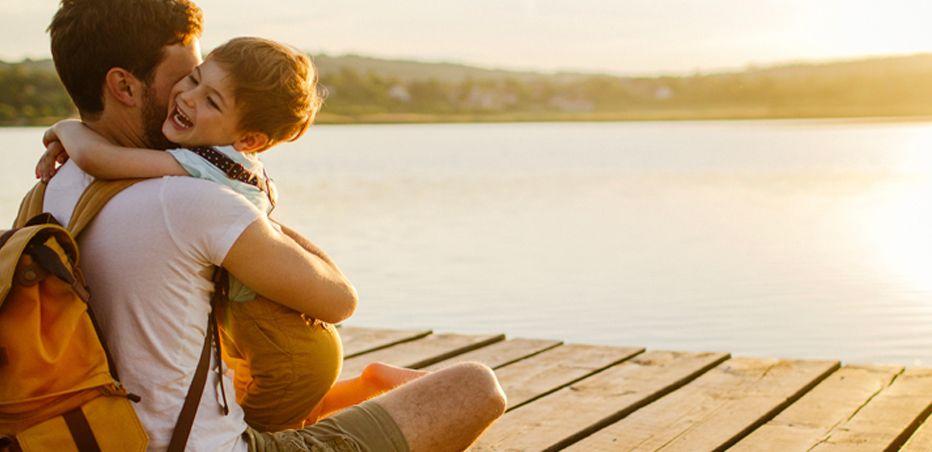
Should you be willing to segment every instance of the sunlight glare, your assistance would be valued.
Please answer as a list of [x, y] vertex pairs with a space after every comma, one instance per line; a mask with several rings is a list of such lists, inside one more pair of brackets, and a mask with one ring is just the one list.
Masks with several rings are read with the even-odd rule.
[[866, 234], [867, 244], [872, 250], [877, 260], [877, 267], [899, 282], [909, 285], [912, 289], [924, 293], [932, 293], [932, 206], [932, 181], [927, 176], [920, 180], [913, 176], [900, 179], [886, 187], [872, 206], [859, 212], [860, 220]]

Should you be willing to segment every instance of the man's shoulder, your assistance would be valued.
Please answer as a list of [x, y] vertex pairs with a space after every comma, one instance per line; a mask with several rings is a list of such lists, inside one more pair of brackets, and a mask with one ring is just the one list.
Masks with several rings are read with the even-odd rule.
[[[240, 204], [248, 204], [245, 199], [228, 186], [208, 180], [186, 176], [169, 176], [158, 179], [156, 184], [151, 185], [151, 189], [158, 190], [164, 202], [170, 202], [178, 200], [185, 200], [189, 202], [220, 202], [225, 204], [229, 203], [233, 205]], [[146, 184], [150, 181], [143, 181], [140, 185]]]
[[[191, 177], [163, 177], [149, 188], [149, 181], [145, 181], [139, 184], [146, 191], [157, 190], [159, 202], [164, 212], [172, 217], [211, 218], [217, 218], [219, 222], [228, 221], [234, 218], [244, 216], [255, 218], [261, 214], [255, 206], [245, 198], [229, 187], [215, 182]], [[142, 192], [140, 196], [150, 196], [150, 193]]]

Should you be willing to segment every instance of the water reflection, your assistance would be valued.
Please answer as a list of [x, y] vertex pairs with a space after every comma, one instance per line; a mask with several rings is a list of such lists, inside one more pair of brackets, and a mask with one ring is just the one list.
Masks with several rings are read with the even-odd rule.
[[862, 234], [868, 257], [872, 255], [877, 259], [877, 270], [886, 274], [891, 280], [901, 284], [901, 289], [922, 294], [932, 294], [932, 178], [924, 174], [910, 177], [905, 177], [887, 185], [875, 193], [853, 212], [853, 224], [863, 226]]
[[[843, 359], [848, 362], [932, 363], [932, 124], [855, 124], [830, 121], [580, 124], [522, 124], [321, 127], [299, 142], [281, 146], [264, 157], [282, 192], [277, 216], [319, 242], [342, 266], [362, 294], [361, 306], [351, 324], [471, 332], [505, 332], [510, 335], [668, 349], [729, 351], [746, 355]], [[22, 192], [32, 183], [31, 173], [41, 130], [0, 130], [16, 154], [10, 154], [2, 211], [11, 220]]]

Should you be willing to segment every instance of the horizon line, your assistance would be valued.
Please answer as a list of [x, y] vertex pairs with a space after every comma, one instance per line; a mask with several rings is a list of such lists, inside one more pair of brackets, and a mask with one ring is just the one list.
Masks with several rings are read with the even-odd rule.
[[[742, 65], [724, 66], [713, 68], [696, 68], [691, 70], [677, 71], [638, 72], [625, 73], [607, 70], [571, 68], [557, 69], [541, 69], [514, 67], [506, 67], [446, 59], [442, 59], [394, 56], [383, 56], [352, 51], [340, 53], [318, 52], [302, 50], [311, 57], [345, 58], [354, 57], [391, 62], [438, 65], [448, 65], [497, 72], [558, 76], [562, 75], [607, 76], [622, 78], [653, 78], [719, 75], [804, 66], [815, 66], [850, 63], [873, 60], [900, 59], [928, 56], [932, 56], [932, 51], [883, 54], [868, 54], [857, 56], [843, 56], [820, 59], [808, 59], [804, 58], [767, 62], [747, 62]], [[51, 54], [43, 57], [24, 56], [17, 60], [10, 60], [0, 57], [0, 63], [11, 64], [52, 60]]]

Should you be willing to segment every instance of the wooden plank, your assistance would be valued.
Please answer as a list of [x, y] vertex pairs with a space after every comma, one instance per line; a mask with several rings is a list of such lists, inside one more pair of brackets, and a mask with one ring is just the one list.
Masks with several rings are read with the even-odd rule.
[[903, 444], [929, 415], [932, 410], [932, 369], [909, 369], [904, 372], [887, 388], [875, 397], [854, 416], [836, 429], [826, 438], [811, 450], [820, 452], [829, 451], [864, 451], [895, 450]]
[[901, 452], [923, 452], [932, 451], [932, 418], [928, 418], [910, 438], [901, 450]]
[[592, 345], [570, 344], [553, 348], [529, 358], [498, 369], [495, 372], [508, 398], [508, 410], [513, 409], [609, 367], [642, 352], [643, 348], [596, 346]]
[[431, 334], [431, 330], [415, 330], [381, 329], [341, 326], [338, 330], [343, 346], [344, 360], [349, 358], [376, 350], [388, 347], [404, 342], [417, 339]]
[[621, 418], [695, 378], [728, 358], [728, 353], [693, 353], [653, 351], [642, 354], [538, 400], [507, 413], [480, 438], [473, 450], [558, 450]]
[[561, 345], [562, 341], [550, 340], [517, 338], [499, 342], [440, 362], [427, 367], [426, 370], [434, 371], [458, 363], [473, 361], [481, 362], [493, 369], [501, 367]]
[[736, 444], [730, 451], [804, 450], [808, 450], [824, 440], [833, 431], [857, 413], [882, 391], [886, 389], [903, 370], [901, 366], [859, 366], [851, 365], [838, 370], [773, 419]]
[[836, 361], [794, 361], [770, 359], [734, 358], [723, 363], [678, 390], [635, 412], [618, 422], [571, 446], [570, 450], [584, 451], [601, 450], [720, 450], [726, 448], [769, 419], [798, 398], [839, 367]]
[[488, 335], [433, 334], [417, 340], [406, 342], [387, 348], [345, 359], [340, 379], [356, 377], [368, 363], [378, 361], [403, 367], [416, 368], [421, 368], [446, 359], [504, 340], [504, 334]]

